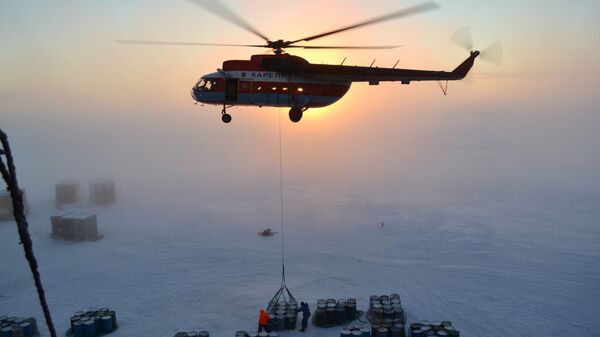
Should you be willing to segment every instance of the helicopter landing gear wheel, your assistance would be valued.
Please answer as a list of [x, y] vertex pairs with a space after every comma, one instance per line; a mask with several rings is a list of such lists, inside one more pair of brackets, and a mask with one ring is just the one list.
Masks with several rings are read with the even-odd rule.
[[299, 122], [302, 118], [303, 114], [303, 110], [300, 108], [291, 108], [289, 112], [289, 117], [291, 121], [295, 123]]
[[231, 122], [232, 118], [229, 114], [226, 113], [222, 115], [222, 121], [227, 124]]
[[227, 124], [231, 122], [232, 118], [231, 115], [227, 114], [226, 111], [225, 107], [224, 107], [221, 113], [222, 113], [222, 121]]

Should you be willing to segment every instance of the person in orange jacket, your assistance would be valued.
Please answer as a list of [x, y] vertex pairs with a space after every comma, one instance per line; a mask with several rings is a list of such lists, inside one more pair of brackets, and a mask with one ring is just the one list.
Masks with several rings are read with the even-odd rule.
[[270, 329], [268, 327], [269, 320], [271, 319], [269, 315], [262, 309], [260, 311], [258, 323], [258, 332], [260, 333], [263, 329], [268, 333], [270, 333]]

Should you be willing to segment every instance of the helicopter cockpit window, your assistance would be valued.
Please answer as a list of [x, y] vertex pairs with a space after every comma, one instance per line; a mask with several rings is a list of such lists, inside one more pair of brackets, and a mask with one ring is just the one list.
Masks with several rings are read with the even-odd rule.
[[202, 91], [215, 91], [216, 89], [216, 80], [212, 79], [201, 79], [198, 83], [196, 87]]
[[202, 79], [196, 84], [196, 88], [202, 88], [206, 85], [206, 81], [205, 79]]

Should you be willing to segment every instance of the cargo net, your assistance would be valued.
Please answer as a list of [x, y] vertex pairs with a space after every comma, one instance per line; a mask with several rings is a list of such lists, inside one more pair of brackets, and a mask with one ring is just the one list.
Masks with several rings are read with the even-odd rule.
[[[296, 329], [298, 313], [297, 314], [298, 304], [285, 285], [278, 291], [279, 297], [283, 300], [279, 301], [276, 300], [277, 294], [269, 304], [267, 311], [271, 318], [268, 323], [268, 327], [272, 334], [273, 331], [295, 330]], [[264, 337], [266, 336], [258, 334], [258, 336]], [[276, 337], [275, 335], [270, 337]]]
[[356, 299], [352, 298], [347, 299], [340, 299], [336, 300], [332, 298], [328, 299], [319, 299], [317, 302], [317, 308], [316, 315], [314, 315], [313, 324], [316, 326], [325, 328], [344, 325], [355, 320], [362, 315], [363, 312], [357, 311], [357, 304]]
[[374, 295], [370, 297], [369, 308], [366, 315], [367, 319], [372, 326], [390, 329], [395, 324], [406, 324], [406, 317], [399, 294], [395, 294], [388, 295]]

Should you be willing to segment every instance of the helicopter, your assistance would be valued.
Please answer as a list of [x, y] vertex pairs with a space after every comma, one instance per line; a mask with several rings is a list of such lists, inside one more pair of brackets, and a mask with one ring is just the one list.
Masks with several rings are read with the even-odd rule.
[[355, 29], [436, 9], [440, 7], [437, 3], [430, 1], [340, 28], [294, 40], [271, 40], [232, 10], [218, 0], [188, 0], [194, 4], [251, 33], [265, 41], [261, 44], [236, 44], [135, 40], [116, 40], [117, 43], [140, 45], [203, 46], [247, 47], [272, 49], [273, 54], [264, 54], [252, 55], [249, 60], [228, 60], [215, 72], [204, 75], [197, 81], [191, 90], [191, 95], [196, 103], [222, 106], [221, 118], [224, 123], [230, 123], [232, 119], [226, 108], [234, 106], [283, 107], [289, 108], [289, 119], [295, 123], [300, 122], [306, 109], [324, 107], [335, 103], [346, 94], [353, 82], [366, 82], [370, 85], [377, 85], [381, 82], [398, 82], [407, 85], [415, 81], [437, 81], [444, 94], [446, 93], [448, 81], [458, 81], [466, 77], [480, 53], [476, 50], [469, 50], [469, 56], [452, 71], [417, 70], [396, 68], [398, 62], [391, 68], [382, 68], [370, 66], [352, 66], [324, 64], [314, 64], [301, 57], [286, 53], [287, 49], [297, 48], [306, 49], [393, 49], [401, 46], [319, 46], [299, 44]]

